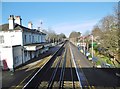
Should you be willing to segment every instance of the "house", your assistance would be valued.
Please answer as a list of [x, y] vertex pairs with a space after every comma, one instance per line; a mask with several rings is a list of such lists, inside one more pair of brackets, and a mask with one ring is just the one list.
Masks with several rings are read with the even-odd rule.
[[42, 47], [43, 48], [46, 41], [45, 40], [46, 34], [42, 32], [38, 29], [33, 29], [33, 27], [31, 26], [33, 26], [32, 22], [30, 22], [28, 23], [28, 27], [22, 26], [22, 20], [20, 16], [18, 16], [10, 15], [9, 20], [8, 18], [9, 23], [7, 24], [3, 24], [2, 27], [0, 25], [0, 58], [1, 60], [5, 60], [7, 63], [8, 68], [11, 69], [12, 69], [22, 64], [35, 57], [39, 57], [37, 56], [43, 51]]

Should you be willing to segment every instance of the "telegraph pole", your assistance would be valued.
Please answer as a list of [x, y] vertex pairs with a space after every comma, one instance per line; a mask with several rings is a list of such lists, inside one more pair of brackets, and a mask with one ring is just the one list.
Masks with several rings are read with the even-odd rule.
[[93, 57], [93, 35], [91, 35], [92, 41], [92, 59]]
[[84, 52], [83, 50], [85, 56], [85, 47], [84, 36], [83, 38], [83, 44], [84, 50], [83, 48]]
[[43, 22], [41, 20], [40, 22], [40, 27], [41, 39], [41, 43], [42, 41], [42, 26]]

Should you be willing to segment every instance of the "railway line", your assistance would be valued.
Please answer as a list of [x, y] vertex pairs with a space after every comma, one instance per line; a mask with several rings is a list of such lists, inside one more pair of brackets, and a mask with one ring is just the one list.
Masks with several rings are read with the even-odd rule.
[[[68, 41], [66, 41], [57, 52], [55, 52], [51, 58], [41, 67], [35, 72], [30, 76], [32, 77], [28, 79], [21, 85], [23, 86], [18, 88], [21, 89], [99, 89], [99, 85], [101, 82], [102, 81], [98, 81], [99, 83], [98, 85], [94, 82], [97, 81], [97, 78], [93, 79], [95, 80], [91, 80], [93, 77], [93, 75], [97, 76], [96, 74], [99, 72], [100, 74], [101, 72], [101, 71], [96, 72], [96, 70], [92, 68], [92, 64], [89, 63], [88, 60], [84, 60], [84, 61], [79, 59], [81, 55], [78, 56], [77, 51], [75, 53], [74, 49], [75, 49], [72, 44]], [[87, 63], [86, 69], [84, 69], [81, 63]], [[95, 74], [91, 74], [93, 73], [97, 73]], [[104, 88], [102, 89], [106, 89], [108, 88]], [[90, 68], [91, 66], [92, 70]], [[115, 88], [110, 88], [113, 89]], [[83, 58], [82, 56], [81, 58]], [[89, 76], [90, 75], [92, 76]]]
[[24, 85], [22, 89], [28, 89], [32, 87], [32, 88], [37, 89], [61, 89], [66, 88], [64, 89], [69, 88], [74, 89], [78, 87], [80, 87], [76, 73], [75, 68], [73, 62], [72, 58], [71, 60], [71, 55], [69, 46], [69, 42], [66, 41], [63, 45], [51, 58], [41, 69], [37, 71], [31, 79]]
[[[60, 49], [55, 53], [54, 54], [49, 61], [44, 64], [33, 76], [23, 87], [23, 89], [30, 89], [31, 87], [35, 89], [37, 89], [40, 83], [44, 80], [45, 80], [50, 77], [52, 72], [51, 73], [52, 69], [50, 71], [50, 68], [57, 57], [58, 56], [63, 52], [61, 51], [65, 49], [64, 48], [63, 46], [66, 44], [64, 43]], [[50, 73], [46, 76], [45, 76], [47, 73], [48, 72]], [[36, 83], [36, 81], [37, 81], [37, 82]]]

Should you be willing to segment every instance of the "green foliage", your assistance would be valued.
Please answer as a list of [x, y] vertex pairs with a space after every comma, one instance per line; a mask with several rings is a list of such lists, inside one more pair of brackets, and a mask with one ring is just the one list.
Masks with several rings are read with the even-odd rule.
[[[102, 49], [104, 50], [100, 50], [102, 51], [100, 52], [106, 56], [110, 57], [115, 55], [119, 55], [119, 51], [118, 53], [119, 50], [118, 50], [120, 46], [120, 34], [119, 34], [120, 32], [118, 26], [119, 24], [117, 23], [117, 19], [115, 15], [110, 15], [106, 16], [100, 20], [100, 22], [93, 28], [92, 33], [94, 37], [94, 42], [95, 40], [98, 44], [99, 42], [99, 46], [95, 46], [94, 49], [96, 52], [98, 48], [98, 47]], [[120, 59], [116, 58], [117, 59], [120, 61]], [[108, 60], [107, 62], [109, 62]]]
[[92, 58], [92, 55], [89, 55], [88, 58]]
[[108, 59], [105, 61], [109, 64], [111, 64], [111, 61]]
[[101, 62], [98, 60], [96, 63], [96, 65], [101, 65]]

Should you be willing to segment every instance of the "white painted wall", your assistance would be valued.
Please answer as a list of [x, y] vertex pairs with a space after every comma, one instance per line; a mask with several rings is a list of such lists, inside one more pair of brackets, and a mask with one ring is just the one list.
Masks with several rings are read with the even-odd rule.
[[[15, 52], [13, 52], [13, 47], [12, 46], [18, 45], [22, 45], [23, 44], [22, 41], [22, 33], [19, 29], [18, 31], [2, 31], [0, 32], [0, 36], [4, 36], [4, 43], [2, 43], [0, 44], [1, 50], [0, 48], [1, 54], [1, 60], [4, 60], [5, 59], [7, 63], [9, 68], [12, 69], [13, 67], [13, 59], [17, 57], [18, 55], [19, 57], [18, 56], [18, 61], [21, 59], [19, 58], [20, 56], [20, 52], [21, 54], [20, 50], [21, 50], [20, 47], [18, 52], [18, 49], [14, 49]], [[22, 62], [19, 62], [17, 63], [19, 64], [15, 64], [15, 66], [20, 64]], [[21, 57], [22, 59], [22, 56]]]
[[[41, 42], [45, 42], [45, 35], [41, 35], [42, 34], [32, 33], [32, 32], [27, 32], [25, 31], [23, 32], [23, 45], [26, 45], [26, 44], [32, 44], [32, 43], [41, 43]], [[25, 36], [27, 37], [25, 38]], [[26, 40], [25, 40], [26, 39]]]
[[0, 66], [3, 66], [1, 55], [3, 54], [1, 54], [2, 52], [2, 47], [0, 45]]
[[[29, 60], [30, 60], [30, 52], [27, 51], [27, 55], [25, 56], [24, 49], [22, 53], [22, 49], [23, 45], [27, 44], [38, 43], [45, 42], [45, 35], [40, 36], [42, 35], [40, 34], [39, 34], [31, 32], [25, 32], [27, 31], [22, 32], [21, 30], [12, 30], [10, 31], [0, 31], [0, 36], [4, 36], [4, 43], [0, 43], [1, 61], [2, 60], [6, 59], [5, 60], [7, 61], [8, 67], [12, 69], [13, 67], [13, 63], [15, 67], [21, 64], [22, 64], [22, 62], [24, 63]], [[36, 57], [35, 56], [35, 55], [38, 56], [39, 51], [38, 53], [33, 51], [31, 54], [32, 58]], [[13, 47], [12, 49], [12, 46], [16, 46], [17, 45], [22, 45], [18, 47]], [[25, 34], [26, 36], [26, 42], [25, 39]], [[34, 35], [34, 39], [32, 38]]]
[[4, 36], [4, 43], [0, 44], [0, 46], [9, 46], [13, 45], [11, 46], [18, 45], [22, 45], [22, 33], [19, 29], [16, 33], [16, 31], [2, 31], [0, 32], [0, 36]]
[[13, 67], [13, 55], [12, 48], [10, 47], [6, 48], [1, 48], [1, 60], [6, 60], [8, 66], [11, 70]]

